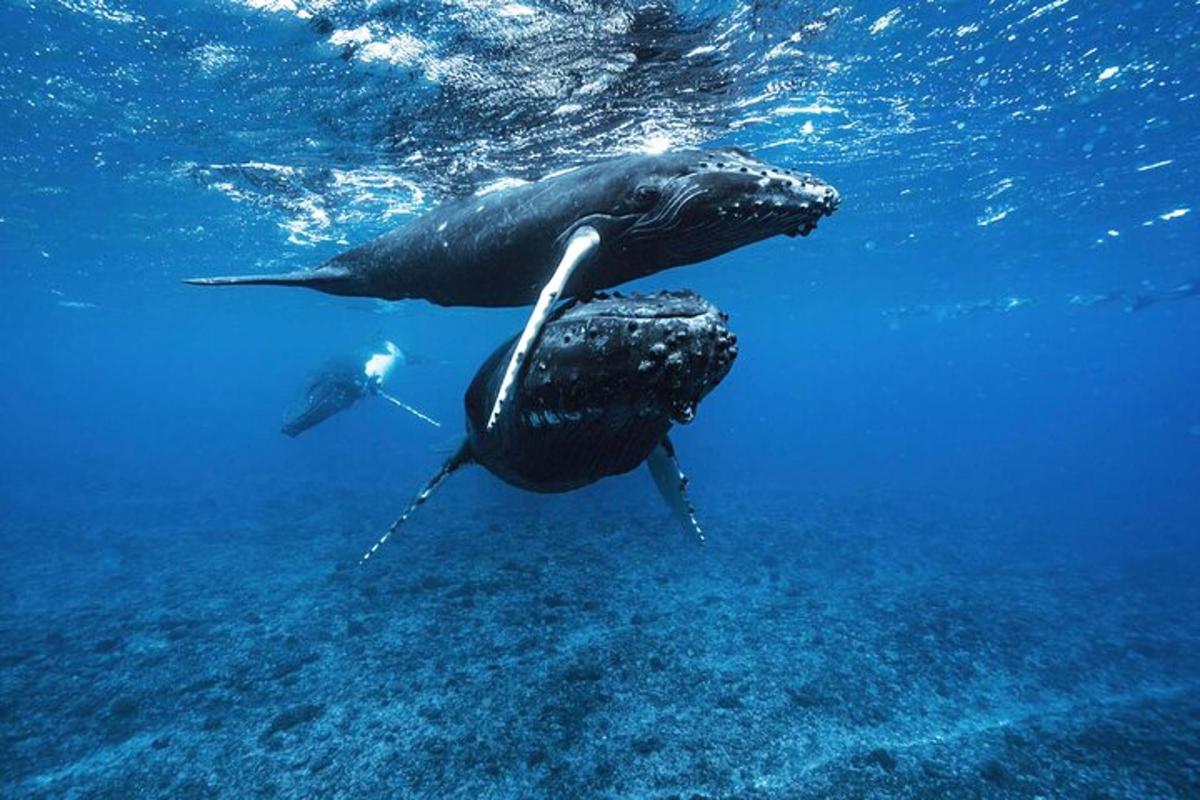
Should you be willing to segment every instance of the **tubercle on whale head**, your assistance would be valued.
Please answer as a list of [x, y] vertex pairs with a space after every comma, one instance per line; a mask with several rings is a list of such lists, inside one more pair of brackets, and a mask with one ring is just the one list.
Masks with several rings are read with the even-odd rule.
[[[727, 375], [737, 355], [737, 336], [728, 328], [728, 316], [702, 297], [686, 292], [660, 292], [649, 297], [635, 296], [628, 299], [617, 293], [605, 298], [606, 302], [594, 306], [608, 316], [612, 310], [619, 310], [615, 338], [619, 347], [624, 348], [631, 363], [636, 363], [636, 375], [631, 378], [633, 391], [639, 394], [646, 408], [655, 408], [675, 422], [686, 424], [694, 419], [698, 405]], [[604, 355], [597, 353], [592, 356], [593, 362], [602, 362]], [[613, 340], [609, 339], [605, 346], [612, 346]]]
[[[691, 292], [660, 292], [649, 296], [599, 292], [588, 300], [574, 300], [549, 322], [529, 360], [529, 369], [523, 379], [516, 409], [543, 415], [558, 425], [630, 413], [648, 420], [690, 422], [699, 403], [726, 377], [737, 354], [737, 337], [728, 329], [727, 316], [705, 299]], [[487, 387], [495, 382], [496, 368], [504, 359], [495, 358], [478, 376], [467, 396], [468, 417], [477, 429], [482, 424], [482, 401], [492, 396]]]
[[[675, 351], [667, 359], [669, 369], [673, 367], [679, 374], [672, 385], [671, 417], [676, 423], [689, 424], [694, 420], [700, 403], [728, 374], [738, 354], [737, 337], [724, 324], [725, 318], [722, 313], [721, 325], [712, 327], [702, 335], [694, 338], [690, 353], [686, 345], [682, 351]], [[681, 361], [687, 358], [691, 363], [688, 369], [682, 369]], [[674, 357], [677, 363], [671, 363]]]

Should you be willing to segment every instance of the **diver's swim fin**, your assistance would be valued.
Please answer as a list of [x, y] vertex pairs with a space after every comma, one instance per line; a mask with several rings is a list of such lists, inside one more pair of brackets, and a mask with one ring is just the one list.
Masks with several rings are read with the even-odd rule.
[[474, 460], [471, 452], [469, 439], [465, 439], [455, 453], [444, 463], [440, 469], [426, 484], [410, 503], [403, 513], [389, 528], [384, 534], [361, 558], [360, 564], [364, 563], [371, 558], [396, 530], [415, 512], [417, 508], [424, 504], [446, 479], [463, 466], [470, 463]]
[[381, 389], [376, 389], [374, 392], [384, 399], [405, 410], [422, 420], [436, 427], [442, 427], [441, 423], [412, 406], [385, 392]]
[[664, 437], [661, 443], [654, 448], [647, 460], [647, 466], [658, 489], [685, 531], [694, 534], [701, 545], [705, 542], [705, 537], [687, 493], [688, 480], [679, 466], [673, 445], [668, 437]]
[[305, 287], [332, 294], [354, 296], [359, 293], [355, 290], [357, 282], [347, 268], [339, 266], [327, 265], [310, 270], [303, 270], [289, 273], [191, 278], [185, 279], [184, 284], [207, 286], [260, 285]]

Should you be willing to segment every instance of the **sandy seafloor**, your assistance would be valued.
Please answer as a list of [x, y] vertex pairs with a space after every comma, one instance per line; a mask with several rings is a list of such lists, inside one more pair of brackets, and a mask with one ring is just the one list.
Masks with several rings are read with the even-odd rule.
[[835, 499], [799, 492], [765, 501], [708, 493], [700, 504], [710, 543], [700, 550], [680, 534], [650, 494], [586, 493], [553, 498], [505, 496], [478, 503], [470, 481], [442, 493], [366, 568], [354, 561], [408, 494], [408, 487], [249, 487], [237, 498], [204, 491], [191, 498], [115, 493], [86, 514], [50, 505], [3, 528], [4, 583], [0, 590], [0, 795], [15, 798], [443, 798], [1118, 798], [1200, 797], [1200, 583], [1194, 560], [1164, 550], [1138, 555], [1132, 539], [1097, 530], [1056, 531], [1050, 523], [912, 498]]

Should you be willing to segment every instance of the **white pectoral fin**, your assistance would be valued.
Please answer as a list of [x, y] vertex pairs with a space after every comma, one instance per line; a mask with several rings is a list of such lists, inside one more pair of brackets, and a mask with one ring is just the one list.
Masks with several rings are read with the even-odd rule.
[[560, 297], [575, 270], [595, 254], [601, 241], [599, 232], [591, 225], [582, 225], [573, 232], [566, 245], [563, 255], [550, 280], [543, 288], [536, 304], [519, 338], [508, 363], [487, 422], [486, 430], [491, 430], [502, 412], [504, 406], [515, 392], [524, 362], [535, 345], [555, 303]]
[[455, 472], [461, 467], [473, 461], [468, 440], [464, 440], [454, 454], [447, 459], [440, 469], [426, 484], [410, 503], [403, 513], [389, 528], [384, 534], [361, 558], [360, 564], [364, 563], [370, 559], [379, 549], [401, 526], [415, 511], [419, 507], [424, 504], [441, 485]]
[[668, 438], [664, 437], [663, 441], [652, 451], [646, 463], [656, 485], [664, 499], [686, 532], [694, 534], [699, 542], [703, 545], [705, 538], [687, 493], [688, 480], [679, 466], [672, 443]]
[[441, 423], [410, 405], [389, 394], [381, 389], [376, 389], [376, 393], [382, 398], [407, 411], [418, 418], [436, 427], [442, 427]]

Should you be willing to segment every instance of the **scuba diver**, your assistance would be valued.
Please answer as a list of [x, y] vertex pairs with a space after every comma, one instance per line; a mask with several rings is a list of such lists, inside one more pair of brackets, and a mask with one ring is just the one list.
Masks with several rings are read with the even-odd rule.
[[294, 437], [353, 405], [361, 398], [372, 395], [378, 396], [436, 427], [442, 427], [439, 422], [384, 390], [383, 386], [397, 366], [408, 363], [404, 354], [392, 341], [385, 341], [382, 347], [374, 351], [334, 358], [317, 371], [310, 380], [299, 408], [288, 414], [281, 431], [290, 437]]

